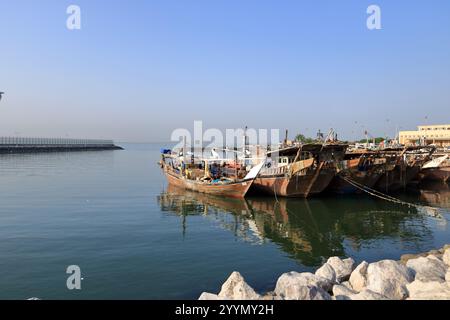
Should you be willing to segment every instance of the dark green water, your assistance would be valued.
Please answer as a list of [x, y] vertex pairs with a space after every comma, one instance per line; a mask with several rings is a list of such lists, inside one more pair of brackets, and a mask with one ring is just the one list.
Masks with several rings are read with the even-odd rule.
[[[398, 259], [402, 253], [429, 250], [450, 242], [448, 214], [442, 219], [432, 218], [417, 211], [365, 196], [327, 196], [308, 200], [294, 199], [250, 198], [245, 201], [220, 199], [169, 189], [157, 165], [160, 146], [156, 145], [124, 145], [125, 151], [8, 155], [0, 155], [0, 299], [22, 299], [35, 296], [44, 299], [196, 299], [202, 291], [217, 292], [223, 282], [234, 269], [240, 271], [254, 288], [260, 291], [273, 289], [277, 277], [284, 272], [313, 270], [331, 255], [351, 256], [358, 260], [372, 261], [385, 258]], [[450, 208], [450, 191], [448, 186], [430, 186], [397, 196], [414, 201]], [[66, 267], [79, 264], [83, 275], [82, 289], [70, 291], [66, 286]]]

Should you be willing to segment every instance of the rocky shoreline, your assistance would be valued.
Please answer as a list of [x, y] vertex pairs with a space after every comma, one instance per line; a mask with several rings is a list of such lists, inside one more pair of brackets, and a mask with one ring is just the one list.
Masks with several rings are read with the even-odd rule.
[[342, 259], [338, 257], [332, 257], [314, 273], [306, 272], [290, 272], [282, 274], [278, 279], [274, 291], [260, 294], [248, 285], [239, 272], [233, 272], [222, 286], [218, 294], [203, 292], [198, 300], [450, 300], [450, 245], [446, 245], [442, 248], [419, 254], [406, 254], [401, 257], [400, 261], [386, 260], [370, 263], [363, 261], [357, 266], [352, 258]]

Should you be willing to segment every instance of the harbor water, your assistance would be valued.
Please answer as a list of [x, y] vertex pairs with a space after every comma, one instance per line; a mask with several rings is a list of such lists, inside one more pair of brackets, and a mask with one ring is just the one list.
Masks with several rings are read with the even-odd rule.
[[[308, 199], [275, 199], [271, 197], [253, 197], [243, 200], [218, 198], [169, 188], [158, 166], [160, 144], [121, 144], [126, 150], [108, 151], [0, 155], [0, 299], [24, 299], [32, 297], [43, 299], [196, 299], [202, 291], [215, 292], [233, 270], [241, 272], [251, 286], [262, 293], [273, 289], [276, 280], [284, 271], [313, 271], [331, 256], [351, 256], [358, 262], [365, 260], [369, 262], [387, 258], [398, 260], [403, 253], [424, 252], [450, 243], [450, 189], [448, 185], [430, 184], [407, 190], [396, 195], [404, 200], [442, 208], [443, 218], [432, 218], [424, 211], [391, 203], [365, 195], [325, 195]], [[80, 290], [68, 290], [66, 268], [71, 265], [79, 265], [83, 278]]]

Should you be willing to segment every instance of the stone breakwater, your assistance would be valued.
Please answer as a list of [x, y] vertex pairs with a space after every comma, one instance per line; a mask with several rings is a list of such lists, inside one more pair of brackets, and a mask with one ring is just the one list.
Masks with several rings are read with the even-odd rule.
[[274, 291], [260, 294], [247, 284], [239, 272], [233, 272], [222, 286], [218, 294], [203, 292], [198, 300], [443, 300], [450, 300], [450, 244], [440, 249], [420, 254], [406, 254], [401, 257], [400, 261], [386, 260], [370, 263], [363, 261], [357, 266], [352, 258], [342, 259], [338, 257], [332, 257], [314, 273], [305, 272], [301, 273], [295, 272], [284, 273], [278, 279]]

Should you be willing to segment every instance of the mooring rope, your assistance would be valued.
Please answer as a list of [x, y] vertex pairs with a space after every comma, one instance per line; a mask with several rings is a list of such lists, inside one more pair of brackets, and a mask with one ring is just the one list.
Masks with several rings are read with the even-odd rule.
[[365, 185], [359, 183], [351, 179], [343, 177], [344, 176], [339, 175], [339, 177], [345, 180], [345, 179], [349, 180], [347, 182], [353, 185], [359, 189], [366, 189], [370, 191], [383, 198], [387, 198], [394, 201], [398, 201], [399, 199], [383, 193], [377, 190], [371, 188]]
[[[417, 209], [425, 209], [425, 210], [429, 216], [443, 218], [443, 215], [439, 212], [442, 208], [435, 207], [422, 205], [408, 202], [399, 199], [382, 193], [367, 186], [365, 186], [340, 175], [338, 176], [351, 185], [364, 192], [375, 197], [379, 198], [383, 200], [410, 207], [414, 207]], [[430, 211], [434, 213], [432, 215]]]

